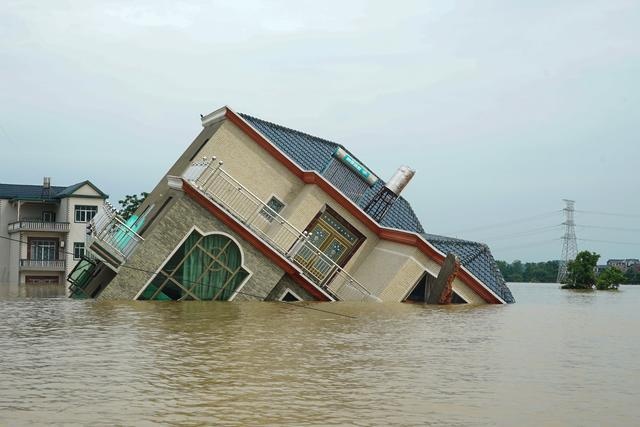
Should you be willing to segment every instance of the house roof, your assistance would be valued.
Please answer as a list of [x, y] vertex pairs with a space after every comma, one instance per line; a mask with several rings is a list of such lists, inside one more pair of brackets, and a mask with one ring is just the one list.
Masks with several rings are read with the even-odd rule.
[[[480, 243], [431, 234], [427, 234], [408, 201], [400, 196], [379, 223], [381, 226], [403, 230], [419, 234], [443, 253], [453, 252], [460, 258], [462, 265], [480, 280], [495, 293], [508, 303], [515, 302], [513, 297], [503, 278], [487, 245]], [[345, 147], [340, 144], [254, 117], [240, 112], [240, 116], [272, 142], [279, 149], [303, 169], [316, 171], [321, 174], [333, 158], [333, 154], [338, 147], [342, 148], [355, 158]], [[386, 182], [380, 179], [364, 193], [358, 202], [359, 208], [364, 208]]]
[[[338, 147], [342, 148], [364, 165], [360, 160], [340, 144], [320, 138], [289, 128], [253, 117], [246, 114], [240, 113], [240, 115], [265, 136], [303, 169], [317, 171], [320, 175], [333, 158], [333, 154]], [[379, 223], [383, 226], [419, 233], [425, 232], [422, 225], [408, 202], [400, 196]], [[381, 178], [364, 193], [358, 204], [363, 209], [385, 183]]]
[[99, 197], [106, 199], [108, 196], [100, 190], [93, 184], [89, 181], [84, 181], [67, 187], [61, 186], [51, 186], [48, 196], [44, 194], [42, 185], [5, 184], [0, 183], [0, 199], [35, 200], [52, 201], [56, 201], [66, 197], [72, 196], [75, 191], [85, 185], [91, 186], [99, 195]]
[[487, 245], [482, 243], [443, 236], [431, 234], [423, 233], [423, 237], [441, 251], [445, 253], [453, 253], [458, 256], [462, 265], [491, 289], [495, 293], [507, 303], [513, 303], [515, 300], [502, 275]]

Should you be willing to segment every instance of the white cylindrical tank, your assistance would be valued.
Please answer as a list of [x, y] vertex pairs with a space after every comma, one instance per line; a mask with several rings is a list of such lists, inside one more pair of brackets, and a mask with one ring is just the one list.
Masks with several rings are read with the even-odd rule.
[[415, 170], [413, 170], [407, 166], [400, 166], [391, 178], [386, 184], [387, 188], [397, 195], [399, 195], [409, 182], [415, 174]]

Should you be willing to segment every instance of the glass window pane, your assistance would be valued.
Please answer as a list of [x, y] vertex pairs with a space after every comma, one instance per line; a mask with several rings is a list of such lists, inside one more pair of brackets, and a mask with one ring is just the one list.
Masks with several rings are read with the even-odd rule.
[[[242, 257], [240, 249], [228, 236], [215, 234], [203, 237], [198, 233], [194, 231], [176, 251], [173, 256], [169, 259], [148, 287], [144, 290], [139, 299], [194, 299], [186, 290], [188, 289], [195, 297], [201, 300], [212, 300], [219, 294], [218, 299], [226, 300], [234, 293], [240, 283], [248, 276], [248, 272], [241, 268]], [[162, 286], [161, 293], [154, 297], [154, 292]], [[166, 284], [162, 285], [168, 277]]]

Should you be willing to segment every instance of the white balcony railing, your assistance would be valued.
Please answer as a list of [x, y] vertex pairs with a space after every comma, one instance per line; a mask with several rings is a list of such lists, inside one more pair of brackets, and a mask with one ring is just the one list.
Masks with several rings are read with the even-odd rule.
[[70, 228], [70, 224], [66, 222], [49, 222], [36, 219], [23, 219], [8, 224], [7, 229], [9, 233], [12, 233], [24, 231], [35, 231], [58, 232], [68, 232]]
[[[93, 242], [98, 242], [102, 248], [107, 250], [118, 259], [121, 263], [127, 260], [140, 242], [144, 240], [139, 234], [118, 215], [116, 211], [111, 205], [105, 204], [103, 207], [89, 223], [90, 233], [88, 237], [86, 246], [91, 250]], [[89, 257], [95, 256], [91, 252], [87, 252]]]
[[192, 164], [183, 174], [183, 178], [210, 199], [218, 204], [275, 250], [298, 266], [307, 279], [341, 299], [357, 300], [362, 299], [379, 299], [374, 296], [360, 283], [319, 249], [310, 242], [308, 234], [299, 230], [276, 212], [223, 169], [222, 162], [215, 163], [215, 157], [212, 162], [203, 161]]
[[20, 268], [24, 270], [44, 270], [65, 271], [65, 260], [42, 260], [24, 259], [20, 259]]

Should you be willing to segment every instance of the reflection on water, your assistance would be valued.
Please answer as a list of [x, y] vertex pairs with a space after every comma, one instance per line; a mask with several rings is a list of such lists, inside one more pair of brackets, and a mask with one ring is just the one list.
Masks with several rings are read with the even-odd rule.
[[28, 285], [6, 284], [0, 283], [0, 300], [6, 299], [27, 298], [49, 298], [64, 297], [66, 294], [66, 289], [65, 285], [55, 284], [32, 284]]
[[70, 300], [52, 291], [2, 288], [0, 307], [3, 319], [0, 325], [0, 423], [117, 424], [332, 425], [633, 425], [640, 415], [636, 402], [640, 376], [637, 356], [640, 352], [640, 316], [635, 309], [640, 301], [640, 287], [622, 287], [622, 291], [581, 293], [559, 290], [557, 285], [516, 285], [511, 286], [519, 303], [510, 306], [440, 307], [401, 304], [327, 303], [312, 306], [354, 316], [348, 318], [278, 303], [162, 302], [103, 302]]

